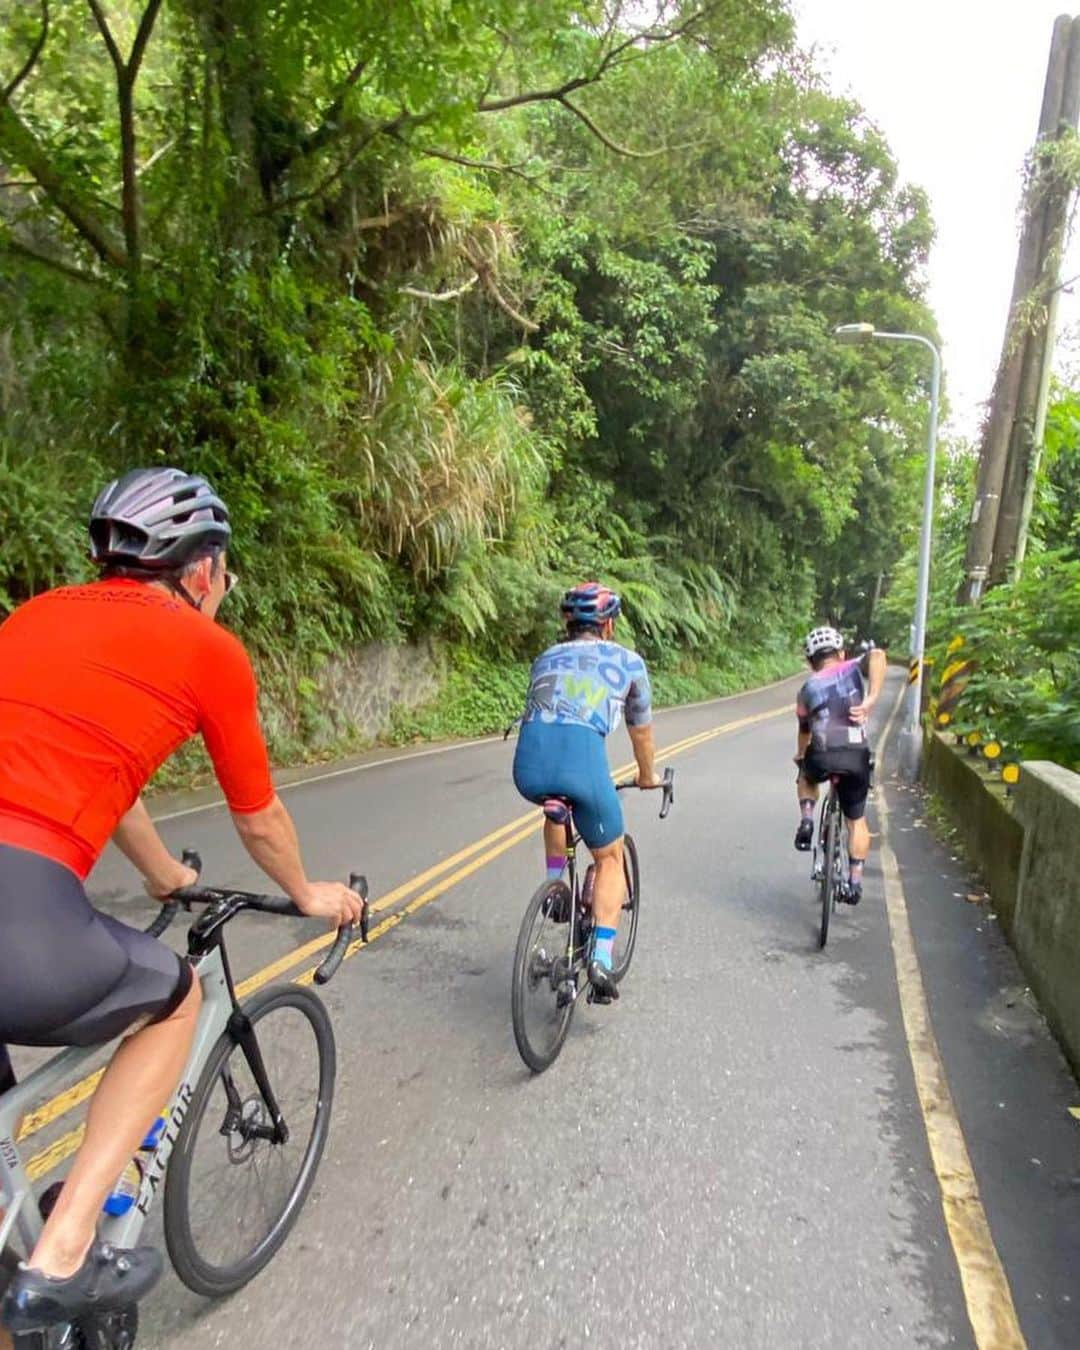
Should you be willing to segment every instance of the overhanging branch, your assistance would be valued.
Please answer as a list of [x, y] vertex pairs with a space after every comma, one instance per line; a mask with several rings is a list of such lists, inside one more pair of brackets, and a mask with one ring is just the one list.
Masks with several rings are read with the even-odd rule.
[[40, 252], [11, 234], [0, 234], [0, 250], [5, 250], [47, 267], [83, 284], [98, 286], [102, 285], [102, 279], [96, 275], [63, 260]]
[[88, 0], [88, 3], [113, 65], [119, 78], [123, 79], [125, 72], [125, 63], [103, 10], [97, 0]]
[[637, 159], [649, 159], [666, 153], [668, 148], [661, 147], [645, 151], [636, 151], [617, 143], [603, 131], [587, 113], [564, 96], [558, 100], [560, 104], [577, 117], [604, 146], [620, 156]]
[[460, 286], [447, 291], [433, 292], [409, 286], [399, 287], [400, 293], [427, 301], [440, 303], [456, 299], [470, 291], [480, 279], [478, 274], [475, 274]]
[[41, 0], [42, 24], [38, 37], [27, 58], [26, 62], [0, 94], [0, 102], [7, 102], [32, 71], [40, 56], [48, 36], [49, 22], [48, 0]]
[[43, 190], [51, 203], [65, 217], [99, 257], [111, 267], [123, 270], [127, 265], [127, 257], [123, 247], [93, 210], [51, 162], [45, 149], [7, 101], [0, 101], [0, 146], [10, 161], [23, 167]]

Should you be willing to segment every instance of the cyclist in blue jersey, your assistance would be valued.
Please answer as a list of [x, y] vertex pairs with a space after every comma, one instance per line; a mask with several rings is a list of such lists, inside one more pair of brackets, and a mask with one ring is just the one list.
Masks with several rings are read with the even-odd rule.
[[819, 783], [837, 775], [840, 804], [848, 828], [850, 873], [841, 898], [854, 906], [861, 899], [863, 870], [871, 840], [864, 813], [870, 784], [870, 752], [867, 736], [868, 719], [883, 687], [887, 660], [883, 650], [871, 647], [856, 659], [846, 659], [842, 635], [832, 626], [815, 627], [804, 641], [804, 653], [812, 671], [797, 696], [798, 740], [795, 762], [799, 769], [797, 788], [801, 817], [794, 843], [797, 850], [810, 850], [813, 837], [813, 818]]
[[[604, 1001], [619, 997], [612, 974], [612, 951], [625, 894], [622, 809], [608, 767], [604, 739], [617, 727], [624, 714], [638, 768], [635, 784], [642, 789], [662, 786], [655, 769], [650, 684], [643, 658], [611, 639], [622, 606], [618, 595], [596, 582], [584, 582], [565, 593], [560, 608], [567, 635], [534, 661], [513, 767], [514, 783], [525, 798], [541, 804], [546, 797], [563, 796], [572, 803], [576, 825], [596, 864], [594, 899], [594, 940], [587, 973], [594, 990]], [[566, 864], [564, 827], [545, 821], [545, 847], [548, 878], [559, 879]]]

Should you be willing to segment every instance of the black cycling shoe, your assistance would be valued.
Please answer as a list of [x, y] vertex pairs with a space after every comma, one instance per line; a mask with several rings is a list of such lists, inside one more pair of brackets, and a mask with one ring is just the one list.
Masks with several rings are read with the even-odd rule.
[[594, 1002], [609, 1003], [619, 998], [619, 992], [617, 983], [611, 970], [591, 959], [586, 970], [591, 989]]
[[569, 889], [564, 883], [559, 883], [559, 889], [549, 894], [544, 903], [544, 911], [546, 915], [553, 923], [564, 924], [569, 921], [571, 906], [571, 897]]
[[794, 848], [799, 851], [808, 851], [812, 848], [813, 830], [813, 821], [809, 819], [802, 819], [799, 824], [794, 841]]
[[840, 898], [843, 902], [849, 905], [854, 906], [858, 905], [862, 897], [862, 887], [861, 882], [855, 883], [848, 881], [844, 886], [841, 893]]
[[137, 1302], [151, 1290], [162, 1274], [163, 1262], [160, 1252], [150, 1246], [122, 1249], [95, 1240], [78, 1272], [67, 1278], [54, 1278], [21, 1263], [0, 1306], [0, 1323], [16, 1334], [41, 1330], [54, 1325], [67, 1323], [89, 1314], [102, 1313]]

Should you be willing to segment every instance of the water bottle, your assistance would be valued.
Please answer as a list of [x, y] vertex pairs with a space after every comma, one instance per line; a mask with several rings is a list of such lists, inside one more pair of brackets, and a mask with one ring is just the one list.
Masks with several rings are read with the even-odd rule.
[[165, 1116], [159, 1116], [148, 1131], [137, 1153], [126, 1166], [103, 1206], [104, 1212], [113, 1217], [120, 1217], [127, 1213], [135, 1203], [138, 1197], [147, 1166], [156, 1150], [165, 1126]]

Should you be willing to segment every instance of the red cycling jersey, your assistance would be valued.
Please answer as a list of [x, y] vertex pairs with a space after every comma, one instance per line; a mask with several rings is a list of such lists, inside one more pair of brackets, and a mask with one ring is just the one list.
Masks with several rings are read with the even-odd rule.
[[195, 732], [202, 734], [230, 809], [238, 814], [267, 808], [274, 796], [265, 744], [258, 723], [256, 682], [248, 656], [237, 638], [179, 598], [160, 588], [133, 580], [118, 579], [46, 592], [20, 607], [0, 627], [0, 842], [44, 854], [85, 878], [120, 820], [159, 765]]

